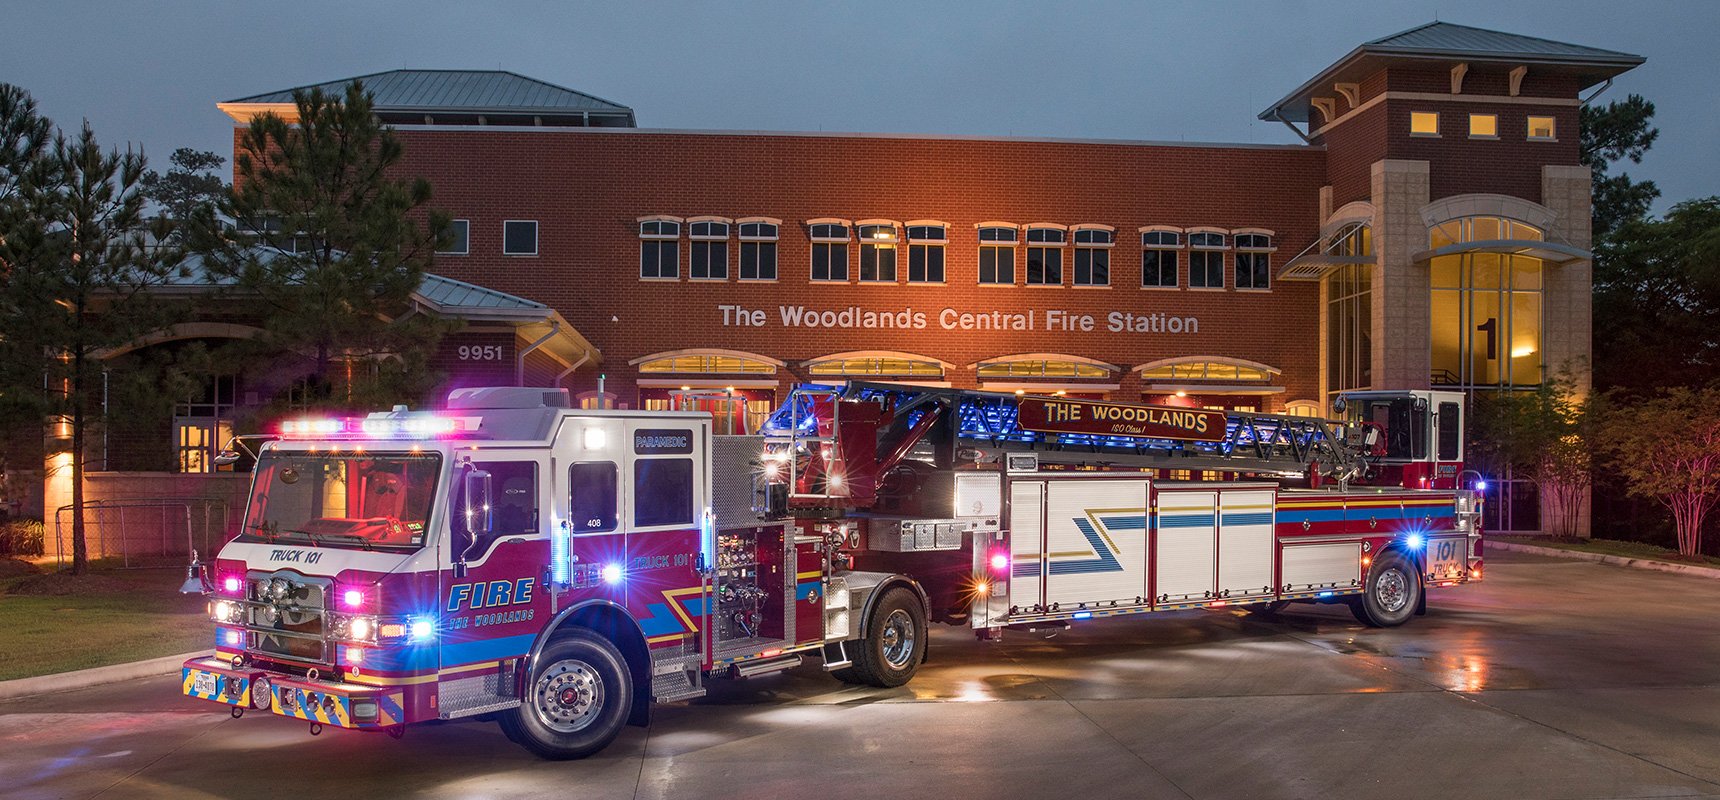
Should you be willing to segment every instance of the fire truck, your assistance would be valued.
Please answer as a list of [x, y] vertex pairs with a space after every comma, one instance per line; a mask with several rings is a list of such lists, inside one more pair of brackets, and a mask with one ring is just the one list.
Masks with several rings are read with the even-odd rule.
[[233, 717], [255, 710], [325, 726], [402, 735], [408, 723], [493, 718], [512, 740], [547, 759], [582, 758], [603, 749], [628, 724], [647, 724], [652, 704], [701, 697], [710, 681], [764, 675], [815, 660], [841, 681], [889, 688], [908, 682], [926, 657], [931, 622], [967, 626], [983, 639], [1122, 615], [1234, 606], [1270, 614], [1290, 602], [1345, 603], [1369, 626], [1396, 626], [1425, 611], [1425, 589], [1481, 579], [1480, 498], [1461, 467], [1462, 396], [1428, 391], [1349, 393], [1338, 420], [862, 382], [797, 388], [754, 435], [713, 435], [709, 412], [572, 409], [566, 391], [514, 387], [457, 389], [439, 411], [390, 410], [358, 418], [291, 419], [256, 449], [251, 494], [238, 534], [206, 563], [193, 563], [187, 587], [207, 594], [216, 651], [182, 665], [182, 693], [228, 706]]

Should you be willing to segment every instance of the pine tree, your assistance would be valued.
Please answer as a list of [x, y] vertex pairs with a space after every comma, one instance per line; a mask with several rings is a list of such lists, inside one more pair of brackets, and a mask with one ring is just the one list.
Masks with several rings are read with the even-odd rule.
[[296, 119], [291, 122], [269, 112], [256, 117], [243, 134], [236, 155], [236, 184], [220, 210], [236, 228], [197, 241], [212, 274], [231, 282], [239, 298], [253, 300], [261, 310], [264, 334], [258, 343], [272, 350], [307, 353], [314, 361], [307, 382], [310, 403], [345, 406], [417, 400], [430, 381], [428, 357], [445, 327], [424, 315], [409, 314], [409, 297], [419, 286], [448, 224], [445, 215], [427, 210], [432, 190], [424, 179], [399, 179], [390, 174], [403, 157], [402, 143], [373, 115], [371, 98], [356, 80], [339, 100], [316, 90], [295, 92]]

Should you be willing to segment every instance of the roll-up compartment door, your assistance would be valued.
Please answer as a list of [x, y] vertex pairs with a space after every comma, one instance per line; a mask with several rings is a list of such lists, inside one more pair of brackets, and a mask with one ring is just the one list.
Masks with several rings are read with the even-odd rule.
[[1043, 527], [1045, 482], [1041, 480], [1015, 480], [1010, 482], [1010, 505], [1007, 523], [1011, 561], [1011, 575], [1010, 596], [1012, 604], [1024, 608], [1037, 607], [1043, 603]]
[[1220, 494], [1220, 513], [1218, 587], [1220, 596], [1231, 597], [1272, 594], [1273, 564], [1275, 551], [1274, 524], [1274, 492], [1270, 490], [1227, 490]]
[[1347, 589], [1359, 585], [1361, 575], [1360, 560], [1362, 553], [1361, 544], [1357, 542], [1285, 545], [1282, 555], [1282, 582], [1286, 592], [1301, 592], [1324, 589]]
[[1217, 493], [1213, 491], [1161, 490], [1156, 493], [1156, 550], [1154, 563], [1157, 598], [1159, 602], [1172, 603], [1210, 598], [1215, 590], [1216, 562]]
[[1146, 526], [1148, 481], [1144, 479], [1070, 479], [1050, 479], [1046, 481], [1045, 545], [1045, 602], [1063, 611], [1082, 605], [1111, 607], [1138, 604], [1145, 595], [1148, 541]]

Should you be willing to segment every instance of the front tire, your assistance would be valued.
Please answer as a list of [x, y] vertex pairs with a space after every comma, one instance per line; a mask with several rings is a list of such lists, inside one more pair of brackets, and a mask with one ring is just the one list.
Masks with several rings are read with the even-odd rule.
[[555, 636], [540, 652], [520, 707], [502, 713], [498, 720], [507, 736], [543, 759], [564, 760], [585, 758], [602, 750], [616, 738], [626, 724], [634, 693], [631, 674], [621, 653], [612, 643], [586, 630], [578, 629]]
[[1422, 585], [1413, 561], [1400, 551], [1393, 550], [1382, 554], [1373, 564], [1366, 579], [1363, 594], [1351, 602], [1352, 611], [1359, 621], [1373, 627], [1395, 627], [1408, 621], [1414, 614], [1421, 600]]
[[852, 665], [832, 673], [843, 682], [890, 688], [903, 685], [912, 679], [924, 657], [927, 644], [928, 631], [925, 611], [914, 592], [902, 587], [888, 589], [878, 601], [868, 618], [862, 639], [854, 644], [858, 651], [852, 657]]

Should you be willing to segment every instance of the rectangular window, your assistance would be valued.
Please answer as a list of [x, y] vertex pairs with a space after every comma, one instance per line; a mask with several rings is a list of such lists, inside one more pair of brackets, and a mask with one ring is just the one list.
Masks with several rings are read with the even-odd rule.
[[642, 458], [635, 461], [635, 490], [634, 525], [640, 527], [670, 525], [691, 525], [693, 521], [693, 460], [685, 458]]
[[1074, 256], [1074, 286], [1109, 286], [1109, 250], [1100, 248], [1077, 247]]
[[445, 255], [465, 255], [469, 253], [469, 235], [470, 221], [463, 219], [452, 220], [447, 230], [448, 242], [444, 249], [438, 249], [435, 253]]
[[812, 248], [812, 281], [847, 281], [849, 268], [847, 244], [835, 243], [813, 243]]
[[1527, 121], [1527, 137], [1532, 140], [1556, 140], [1556, 121], [1554, 117], [1546, 116], [1528, 116]]
[[860, 246], [860, 273], [859, 277], [862, 282], [895, 282], [897, 278], [896, 247], [892, 244], [877, 244], [863, 240]]
[[945, 278], [944, 261], [944, 245], [910, 244], [910, 257], [908, 282], [943, 283]]
[[1014, 268], [1015, 247], [1011, 246], [980, 246], [979, 251], [979, 284], [994, 284], [1013, 285], [1015, 281]]
[[743, 241], [741, 242], [740, 259], [740, 280], [775, 280], [777, 276], [777, 243], [773, 241]]
[[1263, 252], [1253, 252], [1239, 251], [1236, 255], [1236, 286], [1240, 289], [1270, 289], [1270, 254]]
[[679, 278], [678, 265], [678, 240], [641, 240], [640, 278], [653, 279], [675, 279]]
[[1061, 249], [1048, 247], [1028, 247], [1026, 283], [1030, 285], [1062, 285], [1062, 272]]
[[1435, 112], [1412, 112], [1410, 116], [1410, 134], [1417, 136], [1439, 136], [1439, 114]]
[[1224, 288], [1224, 252], [1214, 250], [1194, 250], [1189, 253], [1189, 286], [1195, 288]]
[[589, 533], [615, 530], [617, 523], [618, 489], [618, 472], [615, 462], [603, 462], [574, 463], [570, 469], [570, 503], [571, 529], [573, 533]]
[[1469, 135], [1473, 138], [1497, 138], [1497, 116], [1492, 114], [1470, 114], [1469, 119]]
[[1150, 288], [1174, 288], [1178, 286], [1178, 250], [1169, 250], [1148, 249], [1143, 251], [1142, 264], [1142, 286]]
[[505, 255], [534, 256], [538, 254], [538, 222], [534, 220], [515, 220], [504, 222], [503, 241], [503, 251]]
[[691, 244], [691, 261], [688, 275], [693, 279], [725, 280], [728, 276], [728, 241], [694, 240]]

